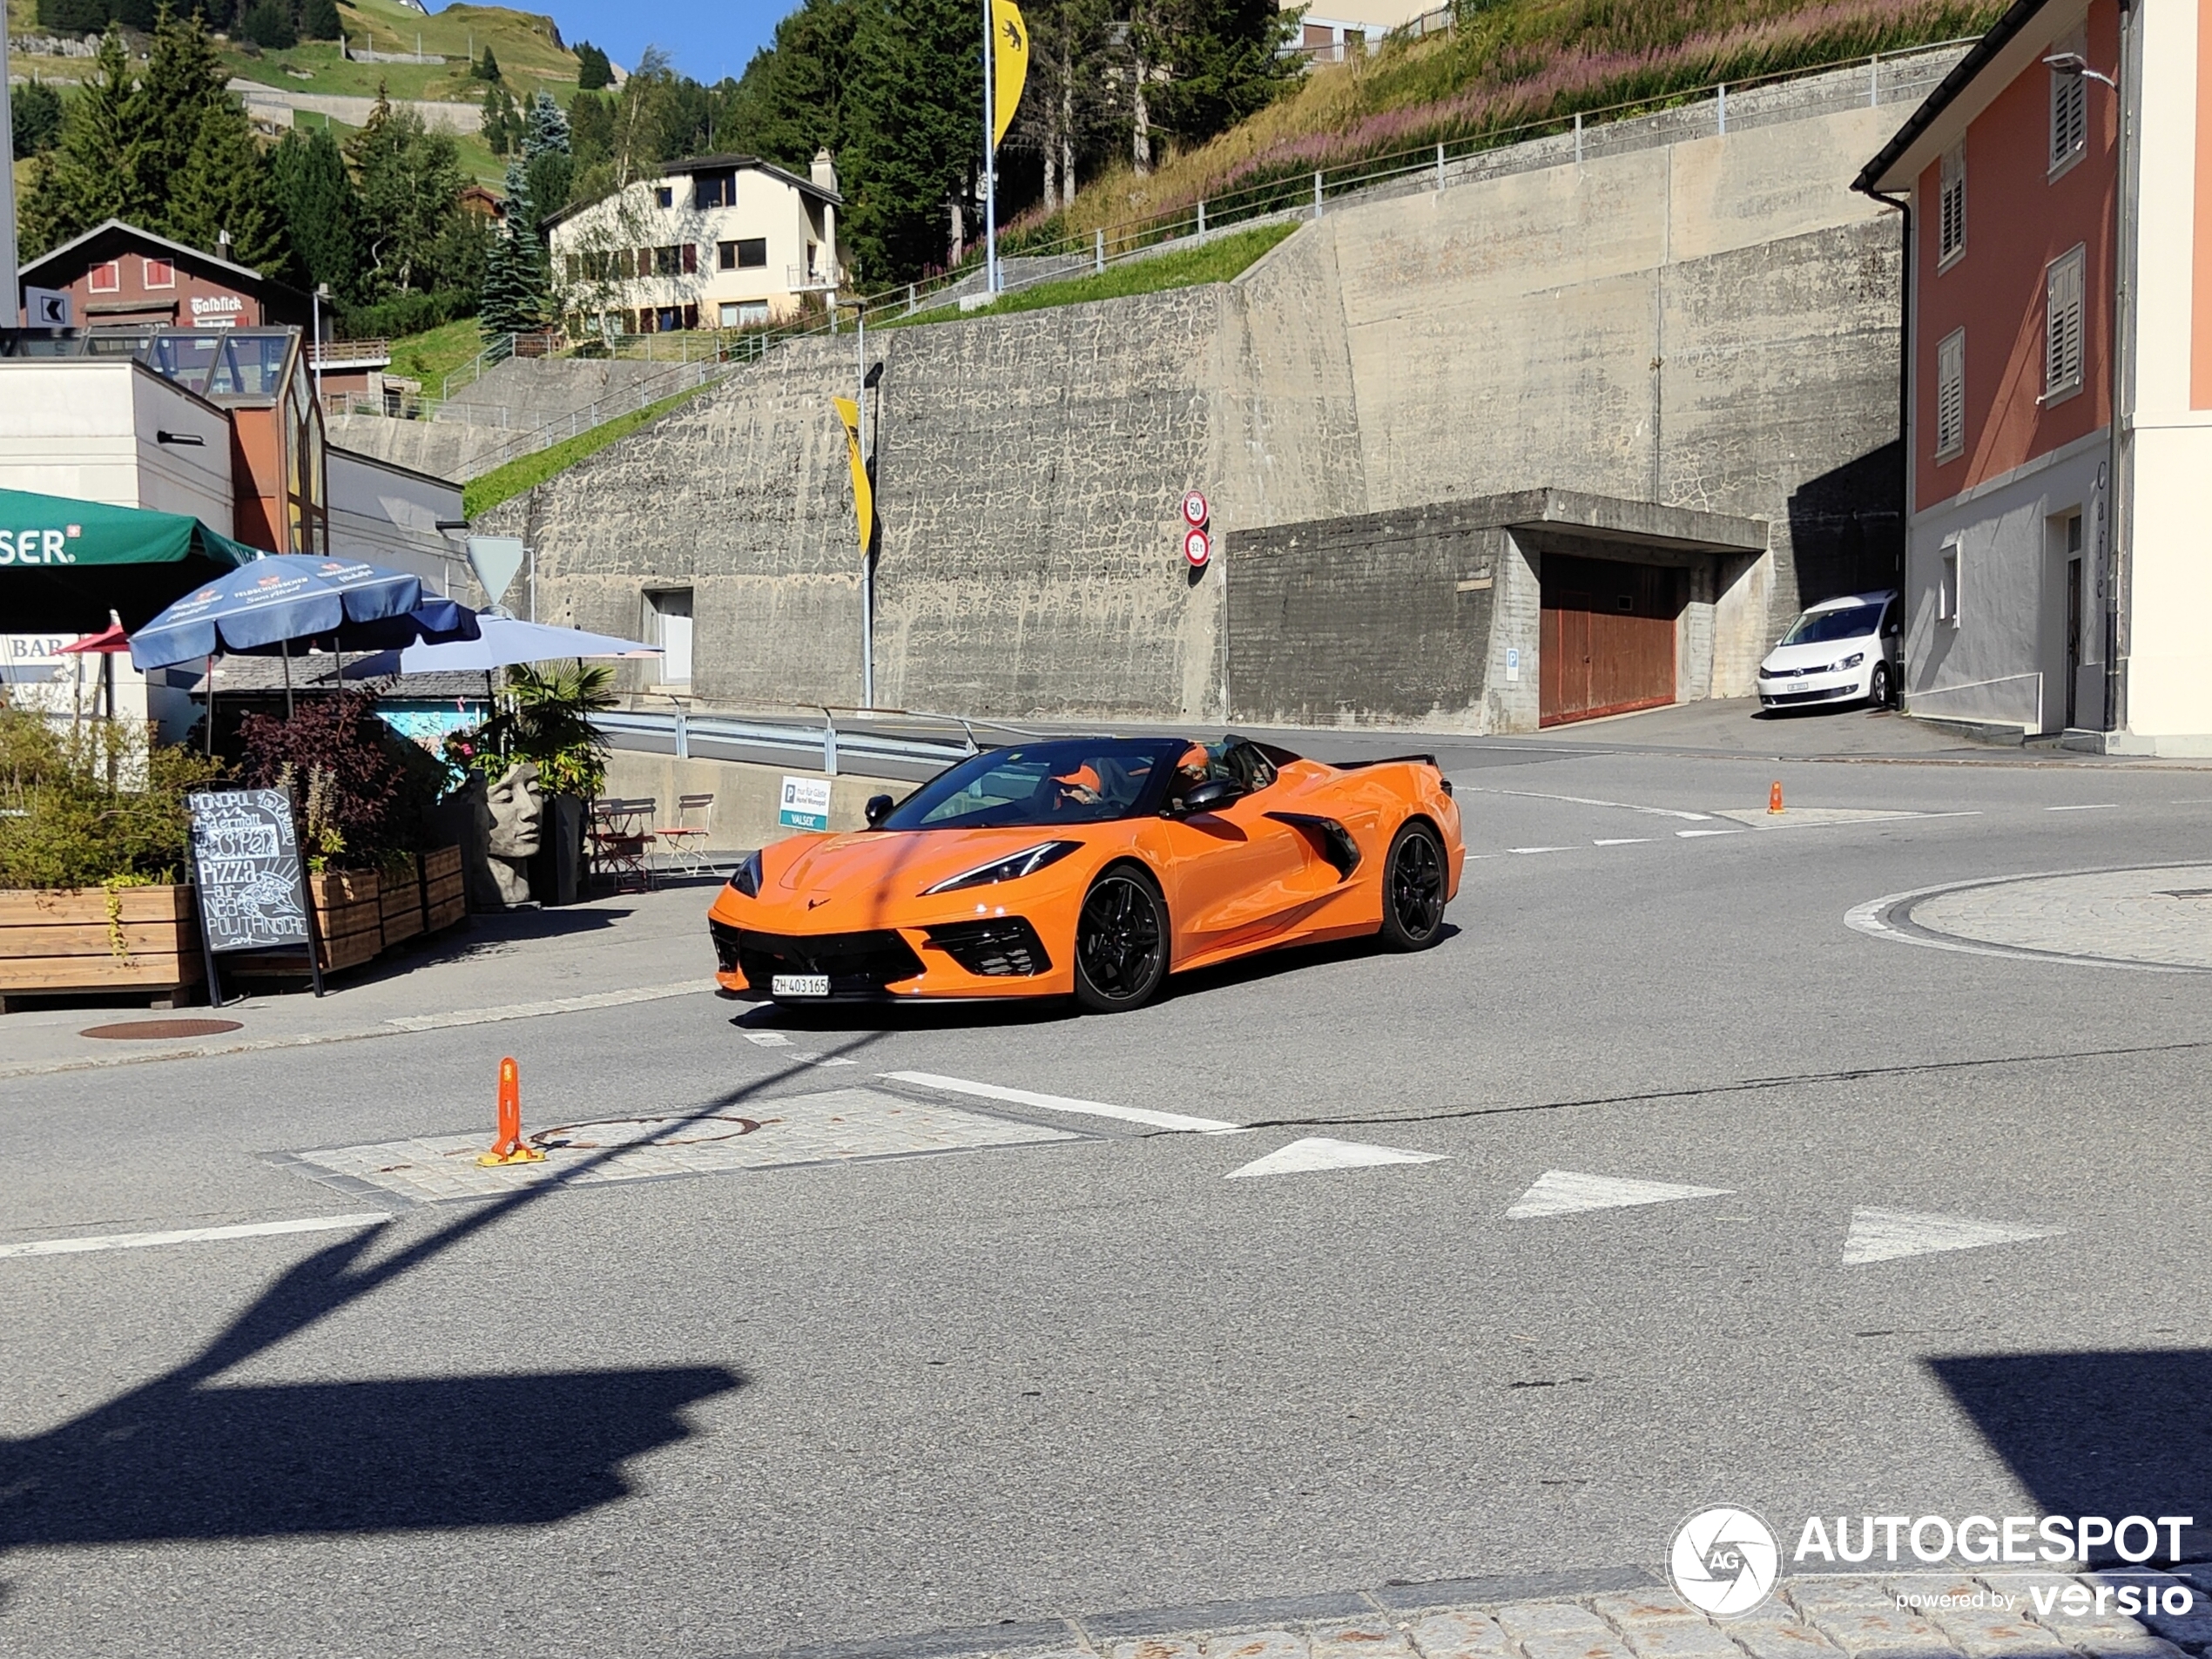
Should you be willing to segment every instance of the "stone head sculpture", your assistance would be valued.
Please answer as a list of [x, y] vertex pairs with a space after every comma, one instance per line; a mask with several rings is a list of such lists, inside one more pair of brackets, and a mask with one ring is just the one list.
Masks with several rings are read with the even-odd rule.
[[489, 819], [487, 847], [491, 873], [503, 902], [511, 906], [530, 898], [527, 864], [538, 853], [543, 839], [543, 799], [536, 765], [523, 761], [487, 783], [483, 802]]

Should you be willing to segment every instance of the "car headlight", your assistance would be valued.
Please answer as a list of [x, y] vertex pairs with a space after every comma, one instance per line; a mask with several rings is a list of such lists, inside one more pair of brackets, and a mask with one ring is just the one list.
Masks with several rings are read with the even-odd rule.
[[1778, 671], [1767, 664], [1762, 664], [1757, 670], [1757, 678], [1764, 679], [1771, 679], [1778, 677]]
[[1865, 659], [1865, 653], [1858, 652], [1851, 655], [1834, 665], [1835, 671], [1843, 671], [1853, 669], [1862, 664]]
[[923, 890], [921, 896], [928, 896], [1015, 880], [1036, 873], [1076, 851], [1082, 843], [1071, 840], [1047, 841], [948, 878]]
[[762, 853], [757, 850], [749, 854], [730, 878], [729, 887], [742, 895], [758, 899], [762, 878]]

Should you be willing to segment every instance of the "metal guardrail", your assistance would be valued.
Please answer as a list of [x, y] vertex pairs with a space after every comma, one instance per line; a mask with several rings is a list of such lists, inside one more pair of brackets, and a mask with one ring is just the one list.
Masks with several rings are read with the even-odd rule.
[[697, 739], [788, 752], [829, 776], [839, 776], [842, 761], [884, 759], [946, 765], [981, 752], [969, 722], [961, 720], [964, 733], [960, 739], [897, 737], [861, 728], [840, 728], [833, 714], [825, 709], [820, 725], [776, 722], [685, 711], [634, 711], [594, 715], [594, 724], [605, 732], [671, 740], [676, 758], [691, 759], [691, 744]]

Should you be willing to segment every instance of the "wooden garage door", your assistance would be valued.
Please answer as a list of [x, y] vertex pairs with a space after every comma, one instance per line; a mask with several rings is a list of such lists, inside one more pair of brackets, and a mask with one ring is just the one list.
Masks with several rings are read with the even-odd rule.
[[1670, 568], [1545, 555], [1542, 564], [1540, 724], [1548, 725], [1669, 704], [1675, 699], [1676, 618], [1680, 609], [1676, 572]]

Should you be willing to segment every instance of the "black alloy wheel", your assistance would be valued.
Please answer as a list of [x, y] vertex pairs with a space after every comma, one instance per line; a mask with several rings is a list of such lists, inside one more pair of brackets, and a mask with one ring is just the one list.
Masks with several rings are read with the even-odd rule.
[[1443, 851], [1436, 832], [1426, 823], [1416, 821], [1404, 825], [1393, 841], [1386, 863], [1383, 881], [1384, 916], [1379, 935], [1395, 948], [1408, 951], [1425, 949], [1441, 938], [1446, 900], [1446, 876]]
[[1892, 674], [1886, 661], [1875, 664], [1870, 677], [1869, 705], [1873, 708], [1885, 710], [1892, 705]]
[[1079, 916], [1075, 940], [1075, 994], [1081, 1006], [1092, 1012], [1117, 1012], [1136, 1008], [1150, 999], [1165, 980], [1169, 961], [1168, 921], [1164, 903], [1150, 880], [1133, 867], [1119, 867], [1102, 874], [1086, 894]]

